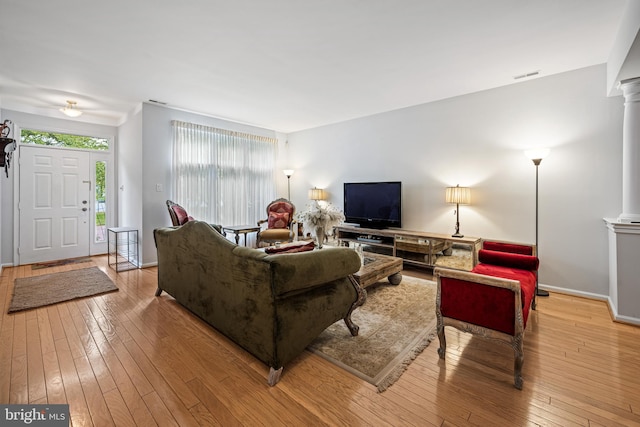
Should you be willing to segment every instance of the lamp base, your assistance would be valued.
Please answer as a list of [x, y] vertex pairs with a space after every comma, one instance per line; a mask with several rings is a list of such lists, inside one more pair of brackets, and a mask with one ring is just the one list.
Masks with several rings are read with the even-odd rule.
[[453, 233], [455, 234], [451, 235], [451, 237], [461, 238], [465, 236], [459, 233]]
[[540, 296], [547, 297], [550, 295], [548, 291], [539, 289], [537, 289], [536, 292], [536, 296]]

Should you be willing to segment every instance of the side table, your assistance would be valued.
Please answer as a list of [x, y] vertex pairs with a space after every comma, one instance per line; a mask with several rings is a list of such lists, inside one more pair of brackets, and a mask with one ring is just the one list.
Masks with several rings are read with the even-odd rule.
[[247, 234], [253, 232], [257, 232], [261, 231], [259, 226], [246, 225], [239, 225], [237, 226], [223, 226], [222, 229], [224, 235], [226, 236], [226, 232], [233, 232], [235, 236], [235, 240], [236, 244], [239, 244], [239, 238], [240, 234], [244, 234], [244, 246], [246, 246], [246, 242]]
[[113, 228], [108, 228], [108, 265], [116, 270], [116, 272], [138, 268], [139, 257], [138, 252], [138, 230], [131, 227], [117, 227]]

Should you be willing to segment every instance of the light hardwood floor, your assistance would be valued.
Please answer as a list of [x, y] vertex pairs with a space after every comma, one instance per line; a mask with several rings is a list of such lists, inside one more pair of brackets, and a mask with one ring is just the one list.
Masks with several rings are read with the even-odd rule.
[[[612, 322], [605, 303], [553, 293], [549, 298], [539, 300], [538, 310], [531, 314], [525, 337], [524, 389], [520, 392], [513, 387], [513, 351], [505, 345], [493, 344], [447, 327], [448, 348], [445, 362], [437, 357], [438, 338], [418, 356], [398, 382], [381, 394], [374, 387], [307, 351], [284, 370], [280, 384], [271, 388], [266, 385], [267, 367], [182, 308], [165, 294], [155, 298], [156, 268], [116, 273], [106, 265], [106, 257], [93, 257], [93, 262], [33, 271], [30, 266], [3, 269], [0, 290], [0, 403], [70, 403], [73, 426], [196, 425], [276, 425], [469, 426], [571, 425], [592, 426], [640, 426], [640, 328]], [[121, 290], [105, 295], [7, 315], [15, 278], [88, 267], [95, 264], [107, 273]], [[415, 270], [404, 273], [428, 278], [429, 274]]]

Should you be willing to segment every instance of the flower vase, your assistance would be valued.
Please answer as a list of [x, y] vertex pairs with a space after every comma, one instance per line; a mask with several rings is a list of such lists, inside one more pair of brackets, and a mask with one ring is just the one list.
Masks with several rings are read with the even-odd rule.
[[316, 227], [315, 232], [316, 237], [316, 241], [318, 249], [322, 249], [325, 237], [324, 227]]

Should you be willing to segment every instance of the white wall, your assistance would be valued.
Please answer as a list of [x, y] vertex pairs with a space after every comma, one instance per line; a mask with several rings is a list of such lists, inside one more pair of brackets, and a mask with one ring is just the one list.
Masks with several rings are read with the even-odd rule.
[[[145, 102], [142, 107], [142, 161], [136, 165], [142, 172], [141, 178], [138, 182], [142, 204], [141, 250], [143, 266], [152, 265], [157, 261], [155, 245], [153, 238], [153, 230], [159, 227], [172, 225], [166, 207], [166, 199], [175, 200], [172, 194], [171, 161], [172, 157], [172, 139], [171, 120], [178, 120], [258, 135], [278, 138], [284, 145], [284, 137], [273, 131], [257, 127], [227, 121], [198, 114], [165, 107]], [[280, 194], [286, 195], [286, 177], [282, 174], [278, 174], [278, 190]], [[162, 185], [163, 191], [156, 191], [156, 184]]]
[[[138, 230], [138, 239], [142, 241], [143, 219], [142, 185], [143, 175], [142, 165], [143, 161], [143, 151], [142, 147], [143, 135], [143, 118], [141, 103], [137, 108], [128, 115], [126, 120], [118, 129], [118, 135], [117, 160], [116, 164], [118, 181], [116, 194], [118, 207], [117, 226], [122, 227], [132, 227]], [[138, 248], [140, 252], [141, 245], [139, 242]]]
[[607, 89], [609, 94], [621, 94], [622, 92], [617, 88], [619, 81], [640, 76], [640, 2], [636, 1], [627, 1], [621, 23], [614, 43], [611, 49], [607, 65]]
[[295, 133], [288, 135], [288, 159], [296, 173], [292, 178], [292, 199], [300, 207], [308, 203], [307, 190], [314, 186], [327, 189], [334, 204], [342, 208], [342, 183], [349, 181], [399, 180], [403, 182], [403, 228], [452, 234], [455, 221], [454, 208], [444, 203], [444, 187], [458, 184], [472, 187], [472, 205], [460, 207], [461, 233], [471, 236], [529, 242], [535, 242], [535, 166], [522, 153], [527, 148], [546, 146], [553, 150], [539, 168], [539, 220], [540, 284], [603, 297], [608, 294], [608, 263], [607, 234], [602, 217], [616, 217], [621, 209], [621, 164], [623, 97], [606, 97], [606, 66], [601, 65], [490, 90]]

